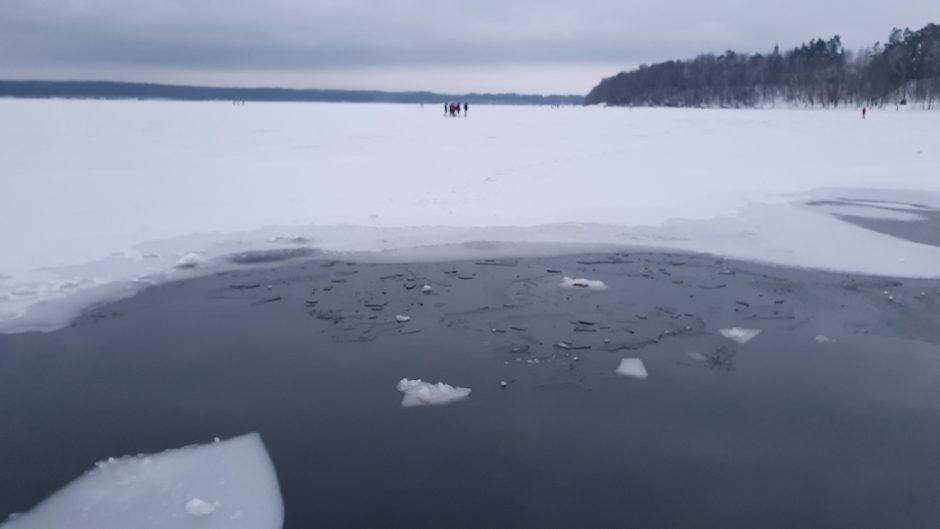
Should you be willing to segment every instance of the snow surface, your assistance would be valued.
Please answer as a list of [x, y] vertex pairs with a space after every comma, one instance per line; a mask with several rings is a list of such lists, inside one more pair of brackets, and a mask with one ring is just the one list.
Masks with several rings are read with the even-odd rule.
[[892, 213], [872, 208], [902, 202], [940, 208], [940, 120], [935, 112], [873, 112], [862, 122], [855, 111], [568, 108], [479, 106], [468, 119], [445, 119], [434, 106], [269, 103], [88, 101], [0, 99], [0, 283], [0, 332], [57, 329], [91, 302], [133, 293], [144, 285], [254, 262], [224, 257], [231, 254], [298, 259], [314, 248], [327, 252], [372, 252], [356, 260], [501, 257], [640, 247], [697, 251], [781, 264], [904, 277], [940, 276], [940, 248], [897, 239], [838, 220], [839, 207], [822, 209], [805, 205], [814, 200], [852, 199], [852, 211], [914, 220], [923, 207]]
[[730, 339], [738, 343], [743, 344], [747, 343], [758, 336], [763, 331], [756, 329], [749, 329], [735, 327], [727, 329], [720, 329], [720, 333], [726, 338]]
[[592, 280], [581, 278], [573, 279], [569, 277], [564, 277], [560, 285], [563, 288], [580, 288], [588, 290], [607, 290], [608, 288], [604, 282], [600, 280]]
[[468, 388], [456, 387], [440, 382], [436, 384], [426, 383], [419, 379], [411, 380], [405, 378], [398, 383], [397, 389], [405, 394], [401, 403], [401, 407], [410, 407], [432, 405], [440, 405], [452, 403], [468, 398], [472, 390]]
[[156, 455], [143, 455], [106, 460], [41, 503], [30, 512], [9, 518], [0, 529], [124, 529], [138, 527], [225, 529], [280, 529], [283, 525], [284, 511], [275, 469], [258, 434], [250, 434], [225, 441], [167, 451]]
[[648, 378], [648, 373], [642, 360], [638, 358], [623, 358], [616, 370], [617, 374], [634, 378], [643, 379]]

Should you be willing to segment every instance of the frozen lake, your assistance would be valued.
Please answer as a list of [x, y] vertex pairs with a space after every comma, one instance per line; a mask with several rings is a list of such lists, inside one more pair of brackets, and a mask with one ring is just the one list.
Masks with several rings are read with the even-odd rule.
[[372, 259], [429, 259], [449, 252], [425, 246], [488, 241], [514, 244], [450, 247], [463, 254], [561, 252], [570, 243], [581, 249], [642, 246], [706, 252], [779, 264], [902, 277], [940, 276], [940, 247], [902, 239], [840, 219], [838, 215], [915, 222], [940, 206], [940, 121], [934, 113], [875, 111], [864, 122], [855, 111], [611, 109], [471, 106], [468, 118], [444, 118], [442, 106], [310, 104], [262, 104], [0, 100], [0, 241], [0, 331], [60, 327], [78, 308], [99, 298], [134, 292], [139, 286], [212, 268], [223, 255], [257, 249], [312, 248], [333, 252], [374, 252]]

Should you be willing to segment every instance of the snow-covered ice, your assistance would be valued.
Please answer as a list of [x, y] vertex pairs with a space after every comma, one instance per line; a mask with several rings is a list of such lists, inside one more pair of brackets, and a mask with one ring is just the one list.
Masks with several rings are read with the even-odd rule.
[[724, 337], [744, 345], [759, 335], [763, 331], [756, 329], [748, 329], [736, 327], [725, 329], [720, 329], [720, 332]]
[[9, 518], [0, 529], [124, 529], [138, 527], [225, 529], [281, 529], [284, 518], [284, 508], [274, 467], [258, 434], [249, 434], [229, 440], [172, 450], [157, 454], [108, 459], [48, 498], [29, 512]]
[[638, 358], [623, 358], [618, 366], [616, 370], [617, 374], [634, 378], [643, 379], [648, 378], [648, 373], [642, 360]]
[[410, 322], [411, 318], [410, 316], [402, 315], [396, 315], [395, 318], [397, 322], [402, 323]]
[[[940, 120], [931, 112], [872, 112], [864, 123], [853, 111], [567, 108], [479, 106], [469, 119], [444, 119], [433, 106], [259, 103], [236, 107], [222, 102], [4, 100], [0, 100], [0, 239], [0, 331], [57, 328], [90, 302], [131, 292], [145, 285], [266, 259], [310, 256], [315, 252], [370, 252], [356, 260], [503, 257], [642, 247], [707, 252], [735, 258], [869, 274], [921, 277], [940, 276], [940, 248], [894, 238], [837, 219], [839, 212], [914, 221], [928, 209], [940, 207]], [[842, 202], [818, 208], [813, 201]]]
[[404, 396], [401, 403], [401, 407], [407, 407], [448, 404], [468, 398], [472, 390], [470, 388], [456, 387], [440, 382], [436, 384], [427, 383], [419, 379], [411, 380], [405, 378], [398, 382], [397, 390], [403, 392]]
[[560, 284], [560, 286], [564, 288], [581, 288], [589, 290], [607, 290], [607, 286], [602, 280], [593, 280], [582, 278], [573, 279], [565, 276]]

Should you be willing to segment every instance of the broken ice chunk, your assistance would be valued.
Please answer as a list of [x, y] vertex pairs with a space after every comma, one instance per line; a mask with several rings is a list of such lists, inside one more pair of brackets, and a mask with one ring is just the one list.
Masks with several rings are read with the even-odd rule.
[[216, 507], [214, 504], [205, 501], [199, 498], [193, 498], [187, 502], [185, 506], [186, 511], [191, 515], [196, 516], [207, 516], [213, 513]]
[[817, 335], [814, 339], [816, 343], [821, 344], [830, 343], [835, 341], [835, 340], [826, 336], [822, 335]]
[[421, 287], [421, 292], [425, 294], [429, 294], [432, 292], [433, 288], [429, 285], [425, 285]]
[[184, 269], [188, 269], [197, 267], [202, 262], [202, 258], [198, 254], [194, 253], [190, 253], [185, 255], [176, 262], [176, 268]]
[[405, 323], [409, 321], [410, 321], [411, 317], [410, 316], [400, 315], [396, 315], [395, 318], [397, 322], [401, 323]]
[[572, 278], [565, 276], [560, 284], [561, 288], [582, 288], [590, 290], [607, 290], [607, 286], [603, 281], [597, 280], [591, 280], [583, 278], [572, 279]]
[[451, 403], [468, 398], [471, 392], [470, 388], [456, 387], [440, 382], [436, 384], [426, 383], [419, 379], [411, 380], [405, 378], [398, 383], [397, 389], [405, 394], [401, 403], [401, 407], [410, 407], [428, 405], [438, 405]]
[[0, 525], [4, 529], [124, 529], [132, 527], [160, 527], [164, 529], [180, 529], [198, 526], [204, 529], [281, 529], [284, 519], [283, 504], [274, 467], [258, 434], [250, 434], [229, 440], [173, 450], [150, 456], [132, 456], [100, 462], [91, 470], [51, 496], [29, 512], [9, 519]]
[[638, 358], [623, 358], [620, 363], [616, 371], [617, 374], [640, 379], [645, 379], [649, 376], [642, 360]]
[[721, 329], [720, 332], [724, 337], [741, 344], [745, 344], [760, 334], [762, 331], [758, 329], [747, 329], [735, 327], [728, 329]]

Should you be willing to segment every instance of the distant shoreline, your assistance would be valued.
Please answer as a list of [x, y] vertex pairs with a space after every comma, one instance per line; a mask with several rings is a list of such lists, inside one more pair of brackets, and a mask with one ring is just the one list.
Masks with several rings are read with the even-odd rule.
[[440, 104], [452, 101], [459, 101], [471, 104], [546, 105], [583, 105], [584, 95], [547, 95], [504, 93], [495, 94], [489, 93], [445, 94], [426, 91], [395, 92], [359, 90], [297, 89], [269, 87], [218, 87], [101, 81], [48, 81], [26, 80], [0, 80], [0, 97], [32, 99], [80, 99], [210, 101], [281, 102], [353, 102], [425, 104]]

